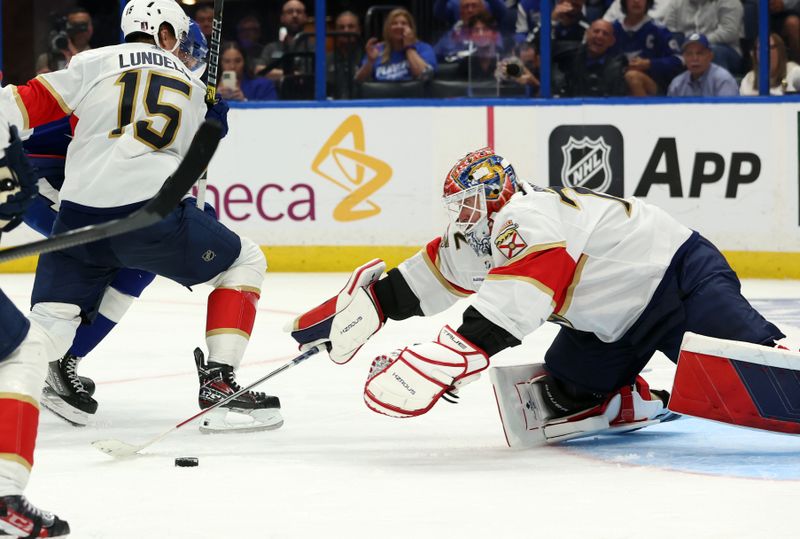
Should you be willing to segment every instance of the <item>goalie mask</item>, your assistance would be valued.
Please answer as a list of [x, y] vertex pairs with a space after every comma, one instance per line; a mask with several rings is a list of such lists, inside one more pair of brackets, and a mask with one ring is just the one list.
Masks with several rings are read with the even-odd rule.
[[515, 172], [511, 164], [488, 147], [467, 154], [467, 155], [456, 163], [446, 177], [443, 200], [451, 225], [464, 235], [472, 247], [479, 253], [489, 254], [489, 238], [494, 216], [510, 199], [519, 188]]

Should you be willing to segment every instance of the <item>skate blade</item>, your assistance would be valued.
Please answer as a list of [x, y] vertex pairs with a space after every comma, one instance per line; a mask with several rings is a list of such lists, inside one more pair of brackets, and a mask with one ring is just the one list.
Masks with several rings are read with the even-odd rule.
[[99, 440], [91, 442], [91, 445], [100, 451], [115, 458], [123, 458], [135, 455], [143, 447], [136, 445], [129, 444], [119, 440], [109, 439]]
[[89, 414], [74, 407], [65, 402], [58, 394], [52, 391], [49, 387], [45, 387], [42, 392], [41, 403], [45, 408], [61, 419], [72, 425], [81, 427], [86, 426], [89, 422]]
[[202, 421], [199, 426], [200, 432], [204, 434], [241, 433], [256, 432], [279, 429], [284, 422], [279, 409], [263, 410], [257, 410], [252, 413], [245, 413], [220, 408], [209, 413]]

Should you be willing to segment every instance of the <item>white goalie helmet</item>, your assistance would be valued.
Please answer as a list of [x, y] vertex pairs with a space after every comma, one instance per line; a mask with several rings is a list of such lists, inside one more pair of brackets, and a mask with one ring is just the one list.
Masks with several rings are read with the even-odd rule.
[[135, 33], [142, 33], [152, 36], [159, 46], [158, 32], [161, 24], [165, 23], [171, 25], [179, 44], [189, 33], [190, 20], [181, 7], [175, 0], [130, 0], [124, 9], [121, 21], [121, 29], [125, 37]]

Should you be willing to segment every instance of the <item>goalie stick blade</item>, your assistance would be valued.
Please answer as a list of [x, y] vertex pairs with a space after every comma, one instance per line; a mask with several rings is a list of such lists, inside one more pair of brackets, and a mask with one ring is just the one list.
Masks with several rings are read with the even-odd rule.
[[142, 446], [129, 444], [119, 440], [109, 439], [104, 440], [97, 440], [92, 442], [91, 445], [100, 451], [115, 458], [123, 458], [130, 457], [138, 453], [144, 447]]
[[28, 256], [69, 248], [125, 233], [157, 223], [171, 212], [207, 167], [219, 143], [221, 132], [219, 123], [212, 121], [205, 121], [200, 127], [194, 137], [187, 153], [174, 173], [169, 177], [156, 195], [140, 209], [126, 217], [105, 223], [80, 228], [39, 241], [13, 247], [0, 251], [0, 264], [12, 260]]

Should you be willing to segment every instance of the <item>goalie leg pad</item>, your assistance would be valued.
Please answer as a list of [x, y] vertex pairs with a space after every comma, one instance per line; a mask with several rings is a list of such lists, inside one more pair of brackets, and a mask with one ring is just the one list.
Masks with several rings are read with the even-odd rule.
[[638, 429], [666, 420], [670, 415], [665, 407], [665, 403], [659, 396], [652, 393], [644, 380], [640, 376], [634, 386], [626, 387], [607, 397], [601, 404], [561, 417], [551, 404], [552, 399], [543, 394], [547, 385], [543, 383], [549, 375], [542, 363], [516, 366], [491, 368], [490, 375], [507, 444], [513, 448], [525, 448], [603, 433], [620, 433]]
[[680, 351], [669, 409], [679, 413], [741, 426], [783, 433], [800, 434], [800, 354], [793, 351], [754, 344], [707, 337], [686, 332]]

